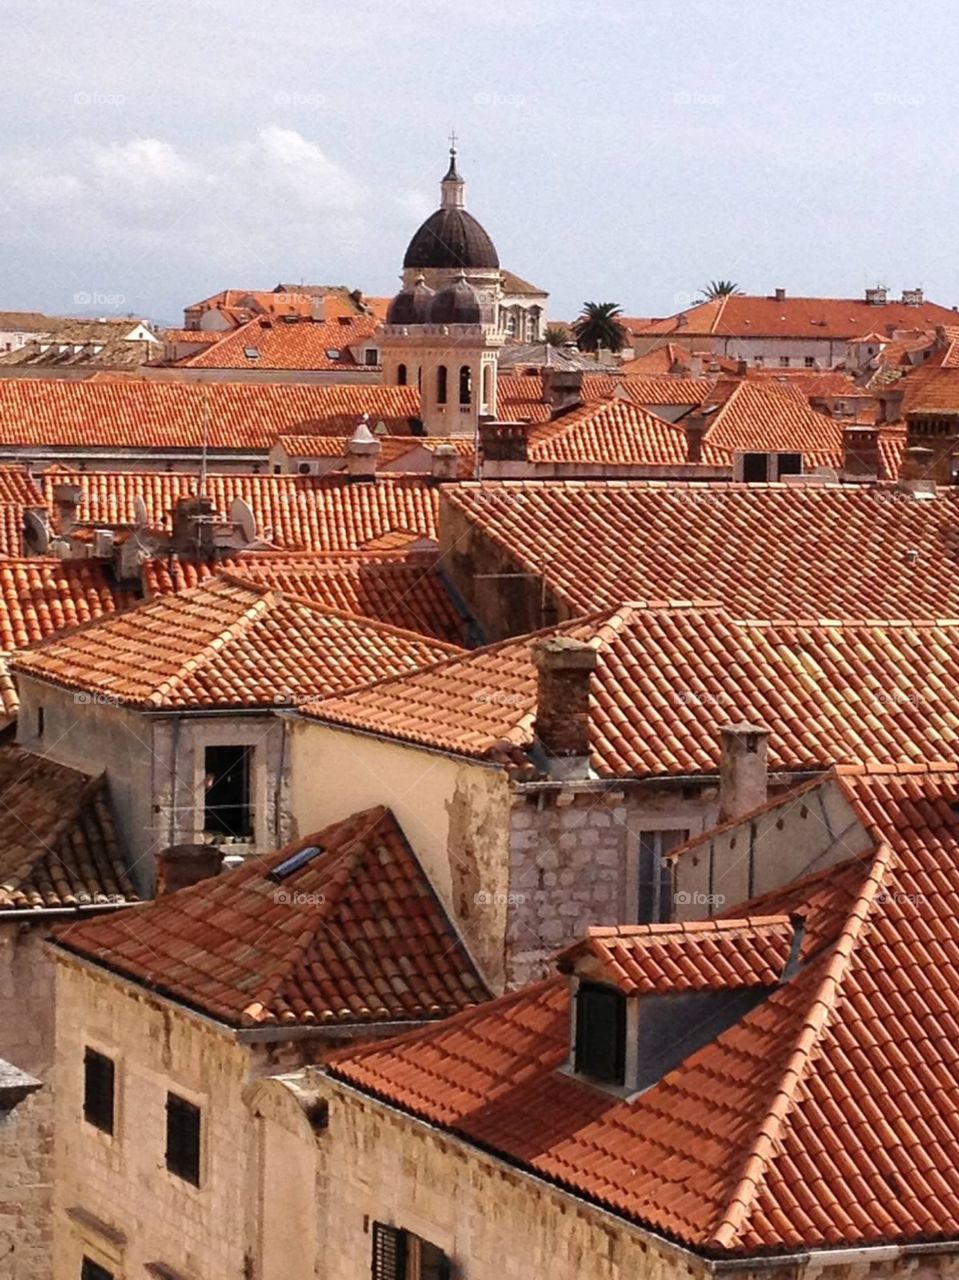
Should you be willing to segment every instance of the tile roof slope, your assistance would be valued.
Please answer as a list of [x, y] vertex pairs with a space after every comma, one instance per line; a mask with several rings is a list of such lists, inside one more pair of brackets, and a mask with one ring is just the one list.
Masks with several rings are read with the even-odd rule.
[[[449, 446], [455, 449], [460, 458], [460, 473], [463, 478], [470, 478], [474, 472], [475, 446], [472, 438], [458, 437], [423, 437], [406, 435], [394, 436], [386, 434], [377, 436], [380, 448], [377, 458], [377, 468], [381, 470], [392, 466], [397, 473], [403, 469], [396, 465], [408, 454], [421, 449], [431, 454], [438, 446]], [[319, 436], [315, 435], [284, 435], [277, 438], [275, 445], [281, 447], [289, 457], [317, 457], [344, 458], [350, 436]]]
[[[435, 539], [439, 492], [421, 475], [382, 476], [370, 484], [354, 484], [342, 475], [319, 477], [233, 473], [209, 473], [206, 479], [206, 491], [221, 518], [227, 517], [234, 498], [242, 497], [254, 513], [258, 536], [281, 548], [332, 551], [356, 550], [397, 529], [411, 531], [421, 538]], [[44, 475], [45, 490], [51, 495], [54, 484], [68, 480], [81, 486], [81, 498], [76, 515], [78, 523], [102, 527], [134, 525], [136, 497], [143, 498], [150, 527], [170, 529], [170, 515], [178, 498], [198, 492], [198, 477], [184, 472], [83, 472], [50, 468]]]
[[[251, 858], [233, 870], [109, 919], [64, 928], [56, 934], [59, 945], [235, 1026], [291, 1025], [312, 1026], [441, 1018], [485, 999], [489, 995], [393, 815], [383, 806], [362, 812], [296, 841], [266, 858]], [[321, 852], [279, 883], [270, 873], [294, 854], [310, 846]]]
[[99, 619], [13, 656], [11, 670], [73, 689], [98, 692], [125, 705], [153, 709], [200, 707], [275, 707], [310, 698], [324, 698], [376, 680], [434, 662], [461, 650], [435, 640], [367, 619], [326, 609], [244, 579], [221, 576], [182, 594], [162, 596], [105, 619]]
[[105, 777], [93, 778], [11, 745], [0, 747], [0, 910], [72, 908], [97, 904], [136, 901], [113, 823]]
[[791, 297], [781, 300], [769, 296], [731, 295], [716, 303], [704, 302], [665, 320], [655, 321], [640, 331], [644, 333], [675, 332], [678, 327], [687, 335], [739, 336], [849, 340], [875, 328], [928, 328], [955, 323], [955, 312], [929, 301], [916, 306], [894, 301], [874, 305], [863, 298], [842, 299], [810, 297]]
[[[795, 1075], [809, 1063], [813, 1028], [823, 1021], [819, 1002], [830, 995], [840, 962], [877, 883], [874, 869], [860, 866], [851, 886], [845, 876], [841, 911], [831, 901], [819, 951], [807, 957], [795, 978], [771, 989], [766, 999], [733, 1026], [687, 1058], [646, 1091], [626, 1101], [560, 1072], [568, 1057], [569, 1003], [567, 983], [555, 978], [460, 1015], [443, 1026], [415, 1031], [390, 1042], [335, 1054], [328, 1069], [335, 1076], [509, 1159], [618, 1213], [708, 1253], [740, 1250], [745, 1242], [735, 1226], [743, 1198], [748, 1202], [759, 1148], [795, 1088]], [[761, 1244], [778, 1246], [776, 1223]], [[805, 904], [807, 920], [815, 924], [816, 900]], [[721, 964], [728, 967], [733, 952], [723, 949]], [[747, 927], [752, 913], [747, 905], [742, 923]], [[668, 935], [676, 926], [653, 926]]]
[[[954, 757], [959, 731], [959, 668], [954, 659], [957, 625], [857, 623], [821, 626], [784, 624], [762, 627], [739, 624], [724, 610], [708, 603], [650, 602], [578, 619], [555, 629], [594, 645], [600, 658], [592, 677], [589, 728], [593, 768], [600, 777], [716, 773], [721, 727], [732, 722], [759, 720], [770, 728], [770, 767], [791, 770], [821, 769], [839, 761], [914, 762]], [[302, 711], [329, 723], [367, 730], [466, 756], [515, 760], [514, 752], [534, 748], [536, 674], [530, 651], [536, 637], [526, 636], [454, 656], [410, 675], [387, 680]]]
[[629, 399], [614, 398], [597, 403], [589, 403], [565, 413], [552, 421], [533, 428], [529, 435], [528, 458], [535, 462], [594, 462], [612, 465], [657, 465], [684, 464], [687, 459], [686, 435], [682, 428], [657, 417]]
[[736, 451], [785, 451], [802, 453], [806, 467], [819, 466], [840, 469], [843, 463], [843, 423], [810, 408], [801, 390], [795, 395], [789, 387], [761, 381], [743, 381], [736, 388], [715, 415], [711, 418], [703, 441], [703, 461], [717, 465], [730, 464]]
[[[331, 370], [368, 367], [349, 350], [372, 336], [378, 322], [373, 316], [353, 316], [321, 321], [303, 317], [294, 322], [256, 318], [225, 336], [220, 342], [179, 362], [179, 367], [221, 369]], [[260, 354], [251, 360], [245, 353], [254, 348]], [[329, 356], [328, 351], [337, 351], [337, 356]]]
[[107, 379], [67, 380], [65, 379], [0, 379], [0, 444], [12, 446], [105, 447], [140, 449], [202, 448], [205, 418], [210, 450], [254, 450], [266, 453], [280, 433], [350, 434], [364, 411], [374, 421], [383, 420], [394, 435], [409, 431], [409, 418], [418, 416], [420, 403], [417, 388], [396, 386], [209, 383]]
[[[532, 374], [516, 374], [500, 376], [497, 380], [497, 412], [500, 419], [506, 421], [526, 418], [540, 422], [548, 421], [553, 409], [543, 399], [543, 379], [541, 373]], [[593, 401], [609, 398], [615, 393], [619, 380], [618, 376], [586, 373], [583, 378], [582, 394], [586, 400]]]
[[573, 614], [616, 607], [625, 599], [718, 599], [738, 618], [773, 619], [959, 618], [959, 583], [954, 570], [959, 547], [959, 511], [955, 494], [943, 491], [933, 500], [917, 501], [893, 488], [730, 484], [722, 488], [682, 483], [517, 481], [448, 486], [441, 500], [468, 519], [520, 569], [541, 576], [564, 610]]

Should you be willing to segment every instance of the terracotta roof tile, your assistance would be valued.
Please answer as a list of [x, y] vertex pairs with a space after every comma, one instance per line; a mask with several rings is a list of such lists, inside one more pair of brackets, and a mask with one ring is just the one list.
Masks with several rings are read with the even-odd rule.
[[529, 434], [528, 457], [532, 462], [593, 462], [611, 465], [657, 465], [682, 464], [687, 460], [686, 434], [682, 428], [662, 420], [629, 399], [615, 398], [595, 403], [590, 403], [564, 413], [554, 420], [536, 426]]
[[90, 777], [14, 746], [0, 746], [0, 912], [7, 910], [70, 908], [137, 900], [113, 823], [105, 778]]
[[944, 490], [933, 500], [916, 500], [896, 489], [880, 487], [726, 485], [722, 487], [682, 483], [535, 481], [463, 484], [443, 489], [443, 502], [462, 514], [509, 557], [506, 563], [543, 578], [566, 615], [616, 607], [625, 599], [718, 599], [740, 618], [830, 619], [893, 618], [933, 619], [959, 616], [959, 582], [954, 571], [959, 542], [956, 494]]
[[806, 470], [816, 466], [840, 469], [843, 463], [843, 427], [841, 422], [811, 408], [803, 396], [778, 383], [746, 380], [740, 383], [710, 421], [703, 442], [703, 461], [717, 465], [730, 464], [737, 451], [785, 451], [802, 453]]
[[[266, 858], [252, 858], [225, 874], [115, 916], [62, 929], [57, 934], [58, 944], [234, 1026], [355, 1024], [436, 1019], [485, 999], [488, 994], [391, 812], [381, 807], [360, 813], [296, 841]], [[276, 868], [307, 847], [318, 850], [300, 869], [276, 879]]]
[[[265, 316], [252, 319], [204, 350], [179, 362], [180, 367], [218, 369], [333, 370], [368, 368], [356, 352], [365, 339], [371, 338], [379, 322], [372, 316], [338, 317], [323, 321], [303, 317], [286, 320]], [[255, 350], [258, 354], [252, 359], [248, 353]]]
[[374, 680], [434, 662], [458, 650], [432, 639], [349, 614], [335, 612], [243, 579], [223, 576], [181, 594], [162, 596], [108, 618], [99, 619], [14, 656], [10, 669], [75, 690], [93, 691], [120, 704], [155, 709], [217, 706], [272, 707], [340, 693]]

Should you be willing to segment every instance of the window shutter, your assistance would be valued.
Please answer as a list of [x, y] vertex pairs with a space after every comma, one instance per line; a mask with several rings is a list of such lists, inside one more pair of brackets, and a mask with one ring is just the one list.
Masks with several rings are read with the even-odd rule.
[[405, 1231], [374, 1221], [372, 1237], [372, 1263], [371, 1272], [372, 1280], [405, 1280]]

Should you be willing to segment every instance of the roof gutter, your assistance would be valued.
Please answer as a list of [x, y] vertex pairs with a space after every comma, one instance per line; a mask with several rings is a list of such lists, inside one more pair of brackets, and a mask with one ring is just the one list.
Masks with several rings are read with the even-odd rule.
[[137, 901], [79, 904], [74, 906], [31, 908], [18, 908], [7, 910], [0, 909], [0, 925], [8, 921], [52, 922], [57, 920], [98, 914], [139, 905]]

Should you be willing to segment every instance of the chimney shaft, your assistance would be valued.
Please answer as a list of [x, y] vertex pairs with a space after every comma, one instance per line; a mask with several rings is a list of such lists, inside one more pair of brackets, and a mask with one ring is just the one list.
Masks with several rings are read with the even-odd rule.
[[380, 451], [380, 443], [363, 422], [348, 442], [345, 451], [345, 460], [347, 472], [351, 481], [362, 482], [374, 481], [376, 477], [378, 455]]
[[213, 845], [183, 844], [169, 847], [156, 854], [156, 895], [161, 896], [179, 890], [220, 874], [223, 858], [221, 850]]
[[590, 678], [598, 663], [598, 652], [587, 643], [567, 636], [551, 636], [535, 642], [532, 655], [538, 673], [535, 733], [549, 761], [549, 772], [555, 776], [568, 779], [589, 777], [589, 735]]
[[583, 369], [555, 369], [543, 368], [543, 401], [551, 406], [554, 414], [582, 403], [583, 381]]
[[453, 445], [445, 444], [436, 446], [431, 452], [431, 480], [436, 483], [454, 481], [458, 478], [459, 466], [459, 455]]
[[60, 483], [53, 486], [53, 499], [57, 510], [59, 530], [64, 533], [70, 532], [76, 524], [78, 510], [82, 497], [82, 490], [79, 485], [68, 483]]
[[173, 528], [172, 545], [174, 550], [180, 552], [212, 552], [214, 543], [214, 507], [211, 499], [196, 495], [179, 498], [174, 507], [172, 523]]
[[526, 462], [528, 457], [528, 445], [529, 423], [499, 422], [487, 419], [479, 422], [479, 434], [482, 457], [484, 461], [513, 461]]
[[702, 460], [702, 447], [706, 429], [706, 422], [702, 414], [693, 413], [686, 416], [682, 423], [685, 428], [687, 451], [687, 462], [691, 464], [700, 464]]
[[843, 476], [860, 479], [879, 479], [881, 464], [879, 444], [879, 428], [871, 425], [848, 425], [843, 428]]
[[786, 299], [786, 289], [782, 287], [776, 287], [774, 296], [776, 302], [784, 302]]
[[735, 819], [763, 805], [767, 799], [768, 776], [767, 771], [767, 751], [769, 732], [765, 727], [744, 722], [723, 727], [721, 734], [722, 747], [720, 769], [719, 804], [719, 823]]

